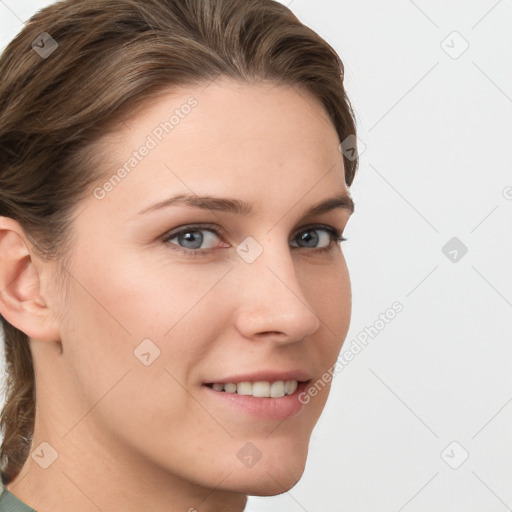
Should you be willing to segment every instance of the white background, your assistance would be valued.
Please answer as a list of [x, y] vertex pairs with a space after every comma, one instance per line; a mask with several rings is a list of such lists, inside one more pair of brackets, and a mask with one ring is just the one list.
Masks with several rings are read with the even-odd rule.
[[[305, 22], [331, 43], [345, 62], [347, 88], [357, 114], [361, 155], [360, 169], [352, 190], [357, 210], [348, 227], [345, 249], [352, 277], [354, 312], [344, 351], [350, 347], [352, 340], [398, 300], [405, 308], [337, 374], [328, 406], [313, 435], [309, 460], [303, 479], [293, 490], [276, 498], [250, 498], [248, 511], [313, 512], [425, 512], [497, 512], [512, 510], [512, 347], [512, 302], [511, 235], [512, 213], [512, 0], [388, 0], [286, 0], [286, 4]], [[4, 47], [31, 14], [51, 1], [0, 0], [0, 47]], [[446, 257], [441, 248], [455, 236], [469, 249], [465, 255], [458, 249]]]

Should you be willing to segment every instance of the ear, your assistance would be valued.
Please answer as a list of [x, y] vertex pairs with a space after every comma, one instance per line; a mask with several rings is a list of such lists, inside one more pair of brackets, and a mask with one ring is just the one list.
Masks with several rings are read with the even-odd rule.
[[40, 272], [44, 264], [41, 260], [35, 260], [29, 249], [32, 248], [35, 255], [33, 246], [19, 223], [10, 218], [0, 216], [0, 314], [12, 325], [26, 334], [29, 338], [46, 341], [60, 341], [60, 334], [54, 313], [47, 305], [41, 287]]

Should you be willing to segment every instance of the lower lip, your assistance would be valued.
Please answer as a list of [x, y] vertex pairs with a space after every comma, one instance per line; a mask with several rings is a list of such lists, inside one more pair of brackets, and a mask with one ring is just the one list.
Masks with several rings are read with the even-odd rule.
[[236, 393], [218, 392], [207, 386], [203, 387], [209, 395], [220, 400], [231, 407], [251, 415], [270, 420], [283, 420], [299, 413], [304, 406], [298, 399], [300, 393], [307, 388], [309, 382], [303, 382], [298, 384], [297, 390], [293, 394], [277, 398], [265, 397], [260, 398], [248, 395], [239, 395]]

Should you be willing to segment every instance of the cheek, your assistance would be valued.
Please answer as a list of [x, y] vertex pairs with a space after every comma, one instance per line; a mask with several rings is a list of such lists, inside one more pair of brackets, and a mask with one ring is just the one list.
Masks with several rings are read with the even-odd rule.
[[[163, 269], [157, 266], [122, 264], [108, 268], [97, 263], [96, 272], [75, 273], [68, 293], [69, 305], [63, 337], [64, 357], [63, 363], [71, 377], [75, 397], [81, 397], [83, 410], [77, 417], [92, 409], [83, 428], [93, 423], [132, 444], [144, 445], [146, 449], [158, 452], [158, 442], [171, 424], [177, 436], [182, 436], [178, 445], [185, 446], [192, 425], [200, 431], [224, 433], [215, 422], [186, 391], [197, 379], [196, 365], [206, 358], [221, 330], [229, 320], [220, 312], [229, 310], [224, 296], [219, 300], [219, 288], [214, 287], [226, 270], [216, 269], [202, 272], [199, 268], [190, 271]], [[220, 310], [219, 304], [225, 304]]]
[[[177, 326], [186, 323], [189, 315], [207, 294], [211, 292], [223, 274], [225, 269], [214, 268], [203, 265], [184, 265], [170, 264], [165, 258], [133, 257], [120, 254], [114, 265], [100, 261], [87, 264], [95, 271], [77, 273], [75, 292], [77, 308], [81, 308], [85, 313], [94, 316], [92, 324], [102, 329], [108, 327], [111, 332], [119, 332], [129, 335], [134, 341], [153, 336], [159, 338], [166, 336]], [[88, 268], [84, 265], [77, 268]]]
[[[183, 382], [187, 379], [196, 362], [203, 357], [215, 336], [229, 320], [227, 302], [218, 298], [220, 287], [216, 286], [228, 269], [203, 265], [171, 266], [165, 261], [151, 261], [140, 258], [136, 260], [125, 257], [113, 258], [116, 264], [89, 259], [86, 266], [84, 258], [76, 263], [68, 294], [69, 300], [63, 337], [69, 344], [67, 354], [69, 361], [84, 378], [84, 384], [103, 390], [117, 374], [122, 375], [123, 370], [144, 365], [140, 359], [157, 360]], [[78, 269], [94, 269], [94, 271], [83, 270], [79, 273]]]
[[318, 271], [309, 271], [305, 276], [304, 285], [306, 289], [306, 297], [322, 323], [320, 328], [331, 334], [331, 336], [326, 335], [326, 339], [332, 340], [326, 344], [326, 351], [330, 353], [330, 358], [337, 357], [349, 328], [351, 315], [351, 287], [349, 273], [341, 251], [334, 264], [320, 268]]

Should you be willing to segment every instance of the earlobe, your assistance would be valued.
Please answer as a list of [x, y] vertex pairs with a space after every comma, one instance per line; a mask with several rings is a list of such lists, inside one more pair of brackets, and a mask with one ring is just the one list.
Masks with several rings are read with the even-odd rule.
[[42, 294], [41, 281], [37, 266], [29, 249], [30, 242], [19, 223], [12, 219], [0, 216], [0, 313], [8, 322], [31, 338], [40, 340], [51, 341], [59, 341], [59, 330], [54, 320], [54, 313], [48, 306]]

